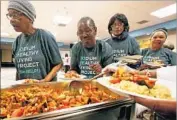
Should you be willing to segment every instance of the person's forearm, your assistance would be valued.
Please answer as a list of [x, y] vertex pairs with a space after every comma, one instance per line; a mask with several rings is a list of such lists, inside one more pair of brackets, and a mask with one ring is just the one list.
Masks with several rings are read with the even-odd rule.
[[51, 81], [56, 75], [59, 70], [60, 70], [63, 65], [61, 62], [60, 64], [59, 64], [54, 67], [53, 68], [45, 78], [44, 81], [47, 82]]
[[167, 113], [171, 113], [176, 114], [176, 101], [172, 101], [160, 100], [153, 100], [138, 98], [135, 99], [137, 103], [141, 104], [153, 110], [160, 112]]

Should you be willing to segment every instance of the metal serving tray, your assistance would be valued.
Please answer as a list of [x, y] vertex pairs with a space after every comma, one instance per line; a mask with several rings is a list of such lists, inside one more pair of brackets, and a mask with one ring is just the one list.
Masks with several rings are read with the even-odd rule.
[[[41, 120], [47, 119], [51, 120], [52, 119], [57, 119], [78, 120], [85, 120], [90, 119], [94, 120], [93, 118], [94, 116], [95, 120], [103, 120], [104, 118], [108, 119], [107, 117], [110, 117], [109, 112], [112, 114], [113, 112], [117, 114], [118, 115], [114, 117], [118, 118], [125, 117], [124, 120], [128, 120], [134, 116], [134, 113], [135, 105], [134, 101], [127, 97], [118, 95], [112, 92], [108, 89], [95, 81], [92, 81], [91, 84], [93, 84], [97, 86], [99, 90], [100, 89], [106, 91], [106, 93], [107, 93], [114, 96], [119, 96], [119, 99], [111, 101], [109, 101], [98, 103], [89, 104], [77, 107], [68, 108], [49, 112], [41, 113], [40, 114], [23, 117], [13, 118], [9, 119], [11, 120], [32, 119], [36, 119], [34, 120], [43, 119]], [[5, 90], [14, 89], [19, 89], [23, 88], [23, 89], [34, 86], [44, 86], [51, 85], [49, 86], [55, 89], [64, 89], [62, 90], [68, 89], [68, 86], [69, 82], [67, 81], [65, 82], [53, 82], [41, 83], [27, 84], [23, 84], [13, 85], [6, 88], [1, 89], [1, 92]], [[103, 118], [96, 118], [102, 116]], [[85, 82], [86, 85], [89, 82]], [[108, 120], [113, 120], [112, 118]], [[105, 115], [107, 116], [105, 117], [103, 117]]]

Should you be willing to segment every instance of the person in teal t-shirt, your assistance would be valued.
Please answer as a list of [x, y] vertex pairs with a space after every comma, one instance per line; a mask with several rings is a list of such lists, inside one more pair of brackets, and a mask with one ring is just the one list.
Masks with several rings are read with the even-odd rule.
[[149, 48], [146, 48], [142, 50], [143, 60], [142, 58], [142, 63], [143, 63], [140, 68], [143, 69], [150, 67], [148, 64], [149, 63], [153, 63], [151, 62], [163, 64], [166, 66], [171, 65], [176, 65], [176, 55], [170, 50], [166, 48], [163, 48], [163, 45], [166, 40], [168, 35], [167, 31], [168, 30], [164, 28], [160, 28], [155, 30], [154, 30], [151, 35], [150, 37], [151, 43]]
[[103, 41], [95, 39], [97, 31], [97, 29], [93, 20], [89, 17], [84, 17], [79, 20], [78, 25], [77, 34], [81, 41], [76, 44], [72, 47], [71, 56], [71, 70], [75, 71], [80, 74], [87, 76], [87, 78], [90, 78], [101, 72], [102, 68], [106, 66], [107, 65], [112, 63], [112, 50], [111, 46], [107, 43]]
[[33, 25], [34, 20], [36, 17], [36, 13], [34, 8], [32, 4], [26, 0], [10, 0], [8, 6], [8, 12], [7, 17], [10, 21], [11, 25], [12, 25], [16, 32], [22, 32], [16, 39], [13, 44], [13, 57], [15, 61], [15, 65], [17, 70], [16, 80], [29, 79], [34, 79], [39, 80], [45, 82], [52, 81], [56, 80], [56, 76], [57, 72], [61, 69], [62, 65], [62, 60], [59, 51], [58, 46], [54, 37], [50, 32], [40, 29], [34, 28]]
[[111, 37], [106, 39], [106, 42], [109, 43], [113, 50], [113, 58], [114, 62], [117, 62], [119, 57], [130, 55], [138, 55], [140, 54], [140, 50], [139, 46], [137, 42], [134, 38], [129, 35], [129, 25], [127, 17], [123, 14], [118, 13], [116, 14], [110, 18], [108, 25], [108, 31]]

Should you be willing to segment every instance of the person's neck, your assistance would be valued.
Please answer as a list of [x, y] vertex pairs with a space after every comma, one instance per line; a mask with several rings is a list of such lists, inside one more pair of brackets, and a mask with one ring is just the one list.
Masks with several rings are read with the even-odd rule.
[[113, 34], [112, 33], [112, 37], [118, 37], [118, 34], [117, 36]]
[[32, 26], [30, 27], [24, 32], [22, 32], [26, 35], [31, 35], [35, 33], [36, 29]]
[[93, 45], [89, 47], [85, 47], [86, 49], [93, 50], [91, 49], [95, 48], [96, 44], [96, 40], [95, 38]]
[[151, 50], [156, 51], [160, 50], [162, 48], [159, 48], [151, 47]]

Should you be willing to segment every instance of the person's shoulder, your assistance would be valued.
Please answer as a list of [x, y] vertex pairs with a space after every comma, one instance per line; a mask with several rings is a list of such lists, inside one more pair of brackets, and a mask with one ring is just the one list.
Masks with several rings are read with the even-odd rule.
[[72, 50], [77, 49], [78, 49], [78, 50], [82, 48], [82, 46], [81, 42], [77, 42], [77, 43], [73, 45]]
[[162, 46], [161, 50], [165, 51], [169, 51], [167, 52], [171, 51], [171, 50], [167, 48], [163, 48]]
[[167, 48], [161, 48], [161, 51], [164, 52], [168, 53], [172, 53], [172, 51]]
[[150, 48], [143, 48], [142, 51], [146, 51], [150, 50]]
[[105, 51], [109, 49], [113, 49], [112, 48], [109, 44], [110, 43], [108, 43], [103, 40], [96, 40], [96, 43], [100, 50], [101, 49], [103, 51]]
[[103, 38], [102, 41], [109, 43], [113, 40], [112, 39], [111, 37], [105, 37], [107, 38]]
[[166, 54], [174, 54], [173, 51], [172, 51], [167, 48], [161, 48], [161, 51]]
[[54, 37], [52, 33], [49, 31], [44, 29], [40, 29], [38, 28], [37, 30], [40, 34], [52, 37]]
[[141, 49], [141, 53], [144, 54], [151, 49], [149, 48], [143, 48], [145, 49]]
[[55, 44], [56, 40], [54, 36], [50, 31], [42, 29], [37, 29], [37, 34], [41, 36], [41, 40], [48, 43], [50, 42], [48, 41], [53, 42], [54, 42]]
[[20, 34], [16, 37], [16, 41], [18, 39], [20, 39], [25, 36], [24, 35], [22, 32], [21, 34]]
[[104, 39], [102, 40], [96, 40], [96, 44], [99, 44], [103, 46], [110, 46]]
[[14, 42], [13, 43], [13, 44], [18, 43], [19, 43], [23, 40], [20, 39], [24, 39], [23, 36], [24, 38], [24, 34], [22, 33], [16, 37]]
[[106, 42], [112, 40], [112, 38], [110, 37], [105, 37], [107, 38], [104, 38], [101, 40]]
[[133, 42], [137, 40], [132, 36], [128, 34], [127, 39], [133, 41]]

